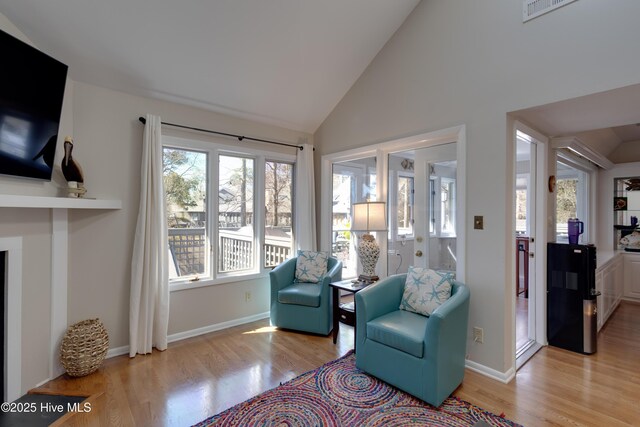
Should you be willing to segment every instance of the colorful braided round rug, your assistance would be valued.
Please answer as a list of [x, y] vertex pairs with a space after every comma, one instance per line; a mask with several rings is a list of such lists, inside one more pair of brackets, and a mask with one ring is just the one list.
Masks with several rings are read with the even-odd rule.
[[355, 356], [352, 351], [342, 357], [226, 410], [199, 423], [194, 427], [213, 426], [363, 426], [444, 426], [448, 427], [491, 426], [519, 426], [511, 421], [455, 397], [449, 397], [440, 407], [436, 408], [381, 381], [355, 368]]

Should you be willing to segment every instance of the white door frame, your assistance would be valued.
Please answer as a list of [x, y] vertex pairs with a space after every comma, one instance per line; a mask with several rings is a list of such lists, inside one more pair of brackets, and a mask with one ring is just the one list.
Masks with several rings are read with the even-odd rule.
[[[521, 131], [536, 140], [536, 155], [535, 186], [536, 190], [535, 203], [535, 240], [530, 247], [530, 251], [534, 252], [536, 258], [534, 275], [535, 283], [529, 283], [530, 290], [529, 295], [534, 297], [535, 326], [534, 344], [531, 349], [516, 360], [516, 331], [515, 298], [508, 298], [511, 304], [512, 324], [512, 343], [511, 347], [513, 364], [517, 368], [525, 362], [542, 346], [547, 344], [546, 327], [546, 263], [546, 245], [548, 238], [547, 210], [550, 194], [547, 190], [549, 165], [548, 148], [548, 138], [539, 132], [518, 121], [514, 121], [512, 135], [514, 172], [512, 194], [513, 211], [515, 214], [515, 201], [516, 181], [515, 176], [517, 172], [516, 163], [516, 153], [515, 146], [517, 142], [517, 131]], [[511, 250], [512, 272], [514, 272], [517, 260], [515, 250]], [[515, 236], [515, 215], [512, 215], [512, 236]], [[531, 291], [532, 284], [535, 288]]]
[[[332, 163], [339, 162], [374, 156], [377, 161], [377, 199], [387, 202], [388, 186], [388, 154], [456, 142], [457, 180], [457, 199], [456, 222], [458, 228], [457, 243], [457, 265], [456, 276], [463, 284], [466, 280], [466, 220], [466, 125], [461, 125], [446, 129], [400, 138], [340, 152], [323, 155], [321, 159], [321, 191], [320, 206], [324, 208], [320, 209], [320, 248], [325, 251], [331, 251], [331, 232], [332, 226], [331, 209], [326, 208], [331, 206], [332, 180]], [[377, 273], [381, 278], [387, 276], [387, 239], [381, 239], [379, 243], [382, 255], [378, 264]]]

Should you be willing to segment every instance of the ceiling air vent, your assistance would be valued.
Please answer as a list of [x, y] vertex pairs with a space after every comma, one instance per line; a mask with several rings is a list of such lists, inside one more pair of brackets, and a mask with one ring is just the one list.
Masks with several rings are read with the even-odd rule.
[[570, 3], [571, 3], [577, 0], [523, 0], [523, 22], [526, 22], [532, 19], [551, 11]]

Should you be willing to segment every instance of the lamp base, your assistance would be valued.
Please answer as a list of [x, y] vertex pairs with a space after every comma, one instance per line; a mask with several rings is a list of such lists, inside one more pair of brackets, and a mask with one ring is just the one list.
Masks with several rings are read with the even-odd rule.
[[373, 283], [379, 280], [379, 276], [375, 275], [374, 276], [370, 276], [362, 274], [361, 273], [358, 277], [358, 282], [369, 284]]
[[372, 235], [367, 233], [362, 236], [357, 248], [358, 256], [363, 268], [363, 273], [359, 275], [359, 279], [357, 280], [367, 283], [371, 283], [379, 279], [377, 275], [376, 276], [375, 268], [379, 258], [380, 252], [380, 248]]

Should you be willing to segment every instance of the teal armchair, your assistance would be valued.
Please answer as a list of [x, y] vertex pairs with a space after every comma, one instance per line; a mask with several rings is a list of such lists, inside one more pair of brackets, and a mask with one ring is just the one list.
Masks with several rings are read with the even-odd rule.
[[467, 287], [459, 282], [452, 283], [452, 296], [428, 317], [399, 309], [404, 289], [406, 273], [389, 277], [369, 286], [355, 295], [356, 303], [356, 367], [408, 393], [435, 406], [439, 406], [462, 382], [464, 375], [470, 293]]
[[270, 314], [271, 324], [277, 327], [324, 335], [328, 335], [332, 329], [332, 320], [333, 308], [329, 283], [341, 280], [342, 274], [342, 263], [335, 258], [329, 256], [327, 266], [327, 272], [319, 283], [294, 283], [296, 264], [296, 258], [290, 259], [280, 264], [270, 272], [271, 299]]

